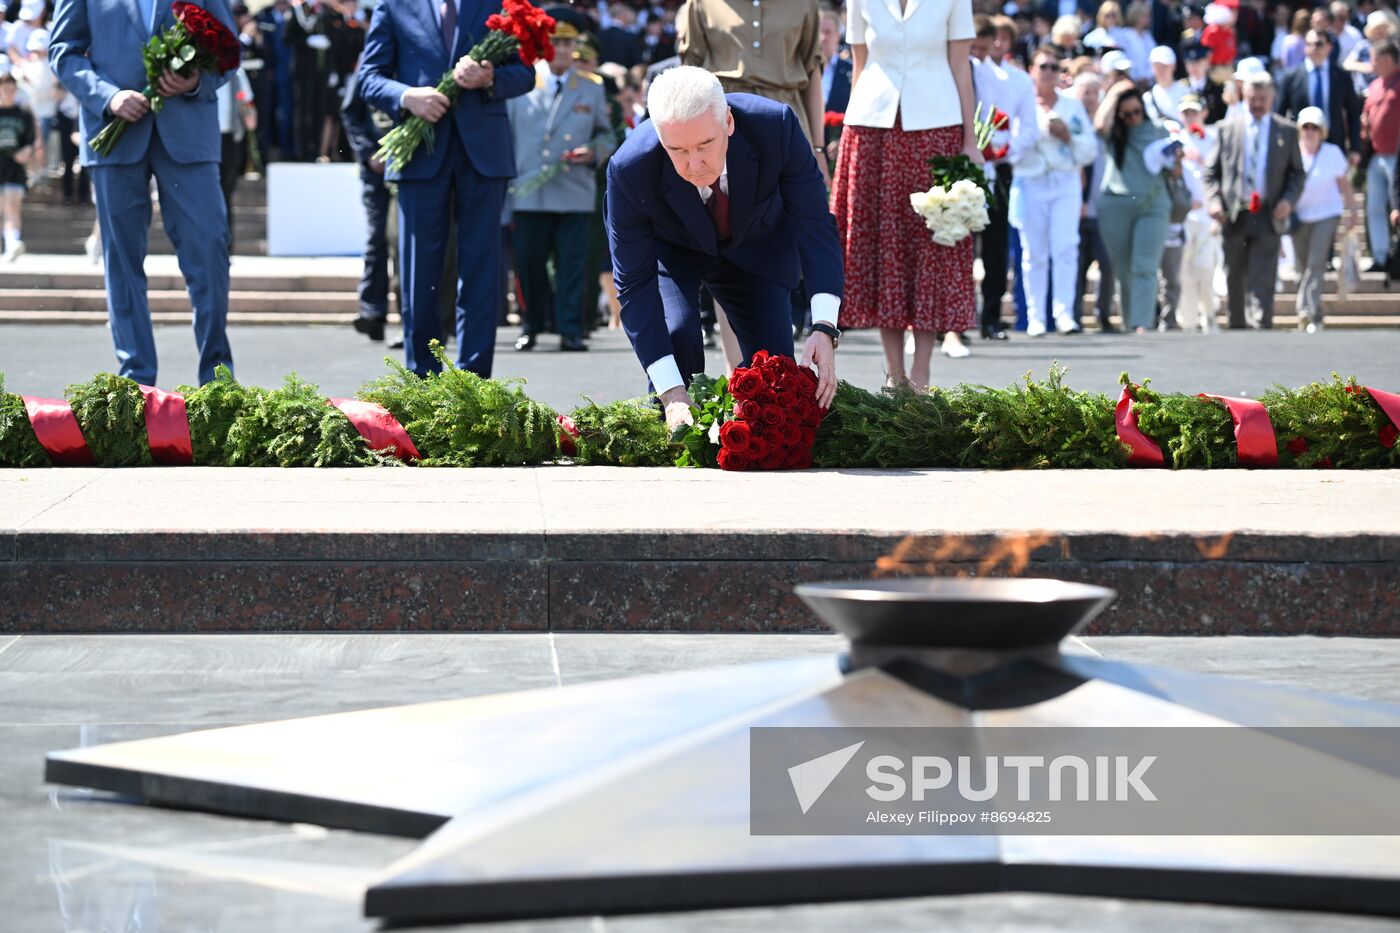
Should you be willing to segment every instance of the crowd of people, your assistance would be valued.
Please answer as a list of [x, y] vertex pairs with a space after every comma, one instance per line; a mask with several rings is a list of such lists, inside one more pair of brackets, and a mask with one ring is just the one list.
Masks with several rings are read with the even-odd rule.
[[[819, 323], [881, 330], [890, 383], [929, 384], [933, 351], [955, 358], [971, 354], [968, 333], [992, 341], [1084, 330], [1214, 330], [1222, 298], [1230, 327], [1270, 327], [1281, 267], [1296, 266], [1300, 328], [1324, 327], [1323, 275], [1356, 261], [1362, 242], [1372, 269], [1386, 269], [1399, 205], [1395, 152], [1400, 146], [1400, 21], [1387, 0], [1305, 6], [1268, 0], [1225, 0], [1200, 7], [1177, 1], [1009, 3], [998, 0], [684, 0], [603, 0], [556, 8], [555, 59], [547, 65], [478, 66], [462, 56], [481, 24], [461, 29], [457, 16], [495, 3], [424, 0], [412, 15], [390, 16], [399, 0], [276, 0], [252, 10], [240, 3], [223, 11], [243, 47], [243, 66], [225, 81], [201, 81], [184, 97], [210, 102], [220, 131], [214, 162], [232, 240], [232, 193], [240, 177], [274, 160], [357, 161], [369, 227], [356, 330], [382, 340], [396, 279], [408, 366], [423, 373], [435, 367], [428, 342], [454, 333], [459, 365], [489, 375], [498, 324], [520, 320], [516, 351], [532, 351], [552, 332], [564, 351], [585, 351], [594, 328], [624, 325], [603, 219], [609, 157], [647, 118], [647, 86], [670, 67], [693, 64], [716, 75], [725, 91], [755, 94], [789, 106], [814, 152], [844, 252], [845, 280], [838, 311], [800, 283], [789, 291], [790, 324], [799, 336]], [[8, 9], [3, 37], [10, 69], [0, 76], [0, 210], [7, 258], [23, 252], [20, 205], [27, 182], [52, 175], [70, 200], [102, 199], [101, 169], [140, 159], [160, 181], [160, 153], [77, 158], [97, 116], [143, 117], [141, 104], [115, 94], [97, 65], [91, 0], [60, 0], [58, 14], [41, 0]], [[960, 153], [985, 166], [993, 216], [975, 242], [933, 248], [906, 197], [928, 186], [927, 157]], [[407, 113], [450, 122], [444, 145], [404, 166], [385, 166], [374, 158], [382, 135]], [[707, 287], [698, 296], [706, 340], [722, 345], [730, 365], [743, 359], [722, 306]], [[112, 247], [95, 235], [88, 247], [107, 259], [111, 313], [142, 313], [145, 297], [114, 276]], [[154, 379], [154, 350], [138, 349], [117, 345], [122, 365]], [[465, 93], [450, 112], [434, 85], [449, 68]], [[195, 314], [221, 333], [227, 286]], [[139, 68], [142, 36], [134, 29], [114, 43]], [[977, 147], [975, 114], [1000, 118], [988, 146]], [[147, 0], [153, 31], [169, 13], [165, 0]], [[200, 368], [231, 355], [214, 338]], [[975, 250], [981, 261], [980, 296], [968, 275]], [[1364, 188], [1364, 212], [1353, 210], [1352, 186]]]

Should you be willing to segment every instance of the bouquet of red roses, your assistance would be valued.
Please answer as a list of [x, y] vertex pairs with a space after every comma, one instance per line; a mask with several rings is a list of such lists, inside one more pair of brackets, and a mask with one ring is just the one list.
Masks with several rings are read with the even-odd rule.
[[[142, 51], [147, 81], [142, 93], [150, 102], [151, 113], [159, 113], [167, 99], [158, 94], [158, 83], [165, 70], [186, 77], [199, 70], [221, 75], [239, 67], [241, 55], [240, 43], [232, 32], [204, 8], [182, 1], [173, 4], [172, 11], [177, 22], [168, 29], [151, 37]], [[100, 154], [109, 156], [126, 130], [129, 122], [114, 117], [90, 141], [89, 146]]]
[[694, 424], [678, 429], [673, 439], [685, 448], [676, 464], [680, 466], [703, 466], [735, 471], [811, 468], [814, 440], [824, 412], [814, 399], [818, 380], [808, 367], [799, 366], [790, 356], [772, 356], [761, 350], [755, 354], [749, 367], [735, 369], [732, 379], [699, 377], [691, 384]]
[[[526, 0], [504, 0], [500, 13], [489, 16], [486, 21], [488, 34], [466, 54], [476, 62], [500, 65], [517, 56], [529, 67], [539, 60], [552, 61], [554, 50], [550, 37], [556, 21]], [[434, 125], [418, 116], [411, 116], [384, 136], [374, 158], [392, 169], [406, 166], [419, 147], [425, 142], [431, 152], [434, 144]], [[455, 105], [462, 90], [449, 70], [441, 79], [436, 90], [448, 98], [451, 105]]]

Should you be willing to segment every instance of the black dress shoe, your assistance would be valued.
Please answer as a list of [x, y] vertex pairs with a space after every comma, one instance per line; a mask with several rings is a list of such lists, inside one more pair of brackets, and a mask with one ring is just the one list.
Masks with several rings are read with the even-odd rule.
[[354, 328], [357, 332], [367, 335], [371, 341], [383, 341], [385, 336], [385, 323], [383, 319], [363, 316], [357, 316], [352, 323]]
[[1370, 273], [1385, 272], [1386, 265], [1378, 260], [1373, 259], [1365, 269], [1366, 272]]
[[581, 337], [561, 337], [560, 348], [561, 352], [579, 352], [588, 350], [588, 346]]
[[1116, 334], [1120, 333], [1119, 328], [1110, 321], [1106, 320], [1101, 320], [1100, 325], [1100, 333], [1107, 334]]
[[402, 349], [404, 346], [404, 340], [402, 336], [399, 336], [389, 341], [386, 345], [388, 349]]
[[1008, 340], [1009, 336], [1005, 328], [985, 326], [981, 328], [981, 337], [985, 340]]
[[531, 334], [524, 334], [515, 341], [514, 348], [517, 351], [529, 351], [534, 349], [537, 342], [535, 335]]

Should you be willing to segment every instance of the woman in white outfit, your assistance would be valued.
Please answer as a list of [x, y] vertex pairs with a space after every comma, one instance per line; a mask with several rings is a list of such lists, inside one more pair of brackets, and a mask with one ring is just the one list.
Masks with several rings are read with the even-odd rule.
[[1064, 66], [1055, 48], [1043, 45], [1032, 58], [1031, 75], [1035, 83], [1038, 140], [1024, 151], [1016, 164], [1009, 213], [1022, 238], [1022, 273], [1025, 286], [1029, 336], [1043, 336], [1048, 328], [1047, 306], [1053, 316], [1056, 329], [1067, 334], [1080, 331], [1073, 305], [1078, 267], [1079, 225], [1082, 196], [1082, 168], [1093, 163], [1098, 155], [1098, 142], [1092, 122], [1078, 98], [1058, 90]]
[[1325, 141], [1329, 130], [1321, 108], [1307, 106], [1298, 114], [1299, 136], [1305, 183], [1294, 210], [1297, 224], [1292, 233], [1296, 262], [1300, 277], [1297, 303], [1298, 327], [1312, 333], [1323, 328], [1321, 288], [1335, 235], [1345, 209], [1352, 199], [1348, 177], [1349, 163], [1339, 147]]

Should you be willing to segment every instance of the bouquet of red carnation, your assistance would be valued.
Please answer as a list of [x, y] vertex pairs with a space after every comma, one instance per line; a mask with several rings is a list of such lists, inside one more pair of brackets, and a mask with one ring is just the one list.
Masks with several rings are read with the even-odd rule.
[[[526, 0], [503, 0], [502, 10], [486, 19], [488, 34], [466, 54], [476, 62], [500, 65], [517, 56], [529, 67], [539, 60], [553, 60], [554, 50], [550, 37], [556, 21]], [[374, 157], [391, 169], [400, 169], [410, 161], [420, 145], [425, 144], [432, 151], [435, 135], [434, 125], [418, 116], [411, 117], [385, 135]], [[435, 89], [455, 105], [462, 90], [453, 78], [453, 71], [449, 68]]]
[[814, 399], [818, 380], [809, 368], [800, 366], [789, 356], [773, 356], [759, 350], [749, 367], [736, 369], [731, 379], [699, 377], [691, 384], [694, 424], [678, 429], [673, 439], [685, 447], [676, 464], [680, 466], [704, 466], [736, 471], [811, 468], [813, 447], [824, 412]]
[[[142, 51], [147, 83], [142, 93], [150, 102], [150, 109], [153, 114], [160, 112], [167, 100], [158, 93], [158, 81], [167, 70], [186, 78], [198, 70], [222, 75], [239, 67], [241, 55], [240, 43], [232, 31], [203, 8], [187, 2], [176, 2], [171, 9], [177, 22], [168, 29], [150, 38]], [[103, 156], [111, 153], [127, 129], [128, 121], [114, 117], [88, 142], [91, 148]]]

